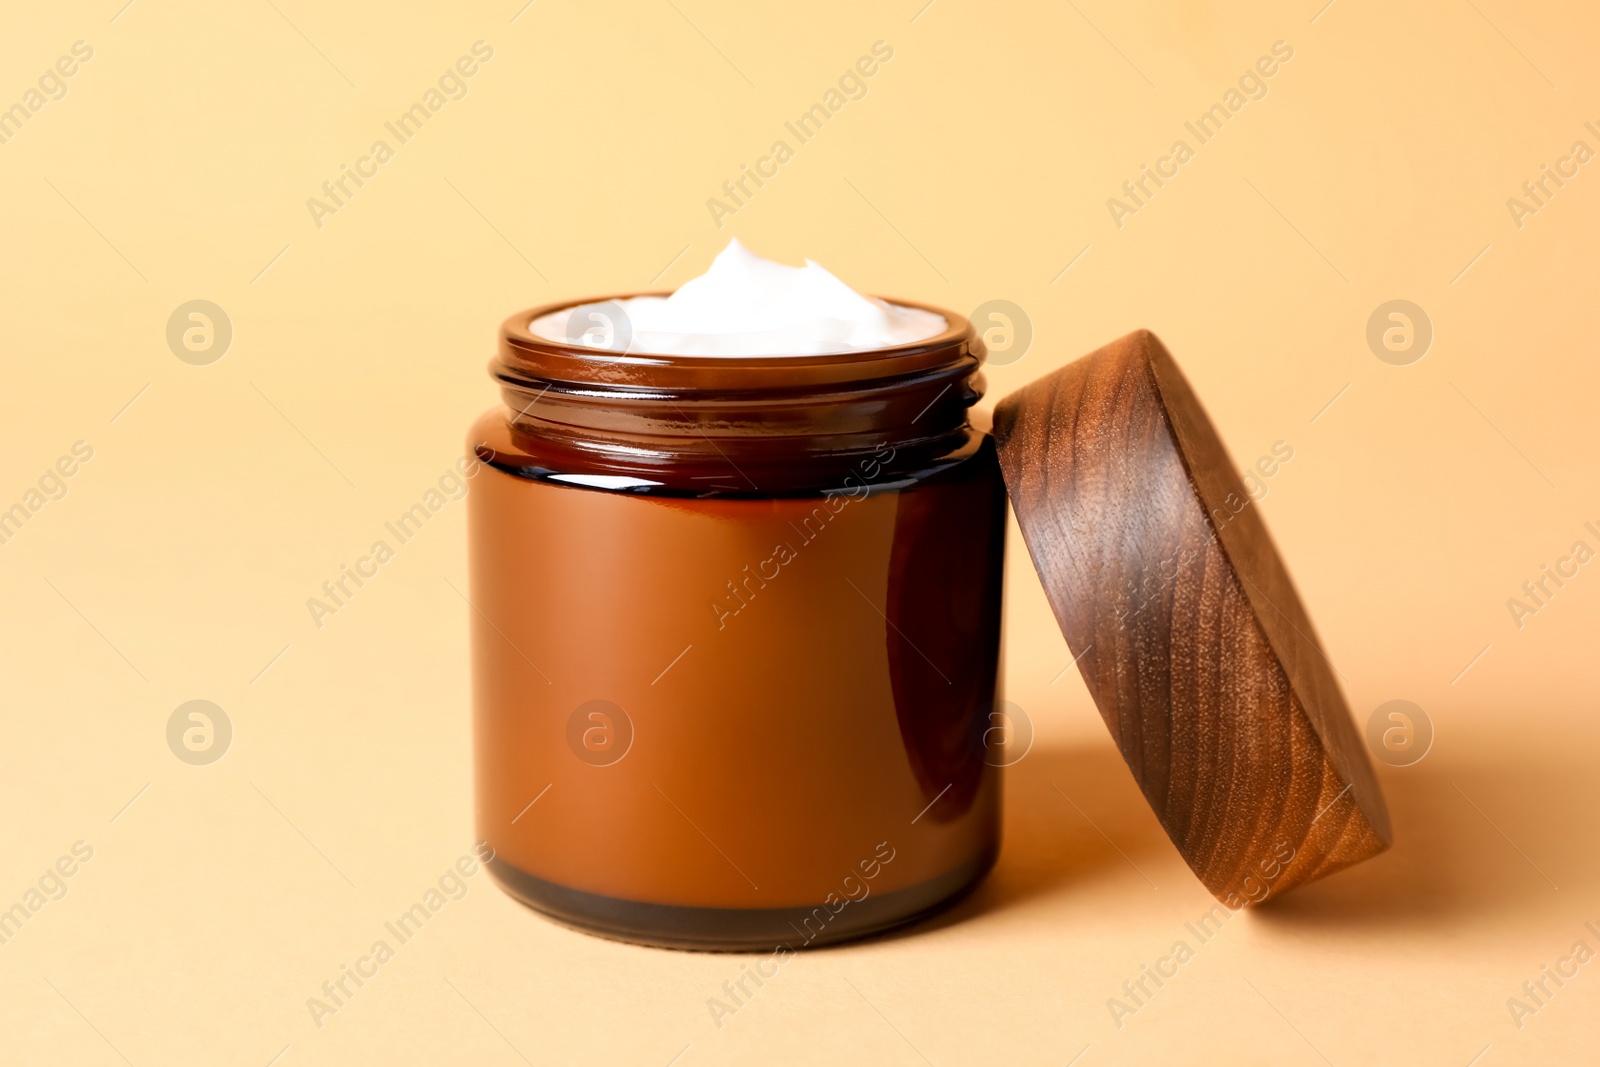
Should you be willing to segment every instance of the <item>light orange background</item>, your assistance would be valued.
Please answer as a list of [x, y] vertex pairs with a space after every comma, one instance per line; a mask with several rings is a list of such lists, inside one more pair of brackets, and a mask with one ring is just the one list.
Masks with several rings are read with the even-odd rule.
[[[1600, 523], [1593, 312], [1600, 176], [1591, 162], [1519, 227], [1506, 202], [1581, 139], [1600, 150], [1595, 14], [1581, 3], [1468, 0], [1128, 4], [822, 3], [776, 7], [709, 0], [319, 6], [299, 0], [103, 0], [17, 7], [0, 35], [0, 107], [18, 101], [80, 39], [94, 54], [0, 151], [1, 506], [10, 507], [78, 440], [95, 454], [0, 552], [4, 743], [0, 745], [0, 908], [18, 901], [79, 840], [94, 855], [0, 952], [0, 1059], [16, 1063], [877, 1063], [1580, 1064], [1600, 1057], [1600, 964], [1588, 964], [1518, 1026], [1506, 1002], [1600, 926], [1595, 656], [1600, 570], [1589, 565], [1518, 628], [1506, 602]], [[567, 932], [512, 903], [481, 875], [320, 1029], [305, 1004], [470, 847], [467, 668], [463, 506], [454, 502], [320, 630], [305, 603], [445, 473], [473, 417], [497, 399], [483, 370], [501, 317], [541, 301], [685, 281], [733, 234], [777, 260], [818, 259], [858, 288], [968, 309], [1001, 298], [1025, 307], [1037, 334], [1027, 356], [988, 375], [993, 398], [1135, 327], [1153, 327], [1178, 356], [1240, 462], [1293, 445], [1262, 503], [1360, 720], [1395, 697], [1425, 708], [1438, 736], [1419, 764], [1381, 770], [1398, 838], [1389, 854], [1232, 921], [1120, 1028], [1106, 1005], [1210, 905], [1133, 787], [1083, 689], [1014, 532], [1008, 588], [1008, 694], [1035, 722], [1036, 746], [1008, 775], [1005, 853], [983, 890], [945, 917], [903, 935], [801, 955], [719, 1028], [706, 1005], [750, 958], [647, 950]], [[720, 230], [705, 203], [881, 39], [895, 57]], [[1240, 113], [1119, 229], [1105, 203], [1281, 39], [1295, 54]], [[494, 57], [320, 229], [305, 204], [480, 39]], [[167, 750], [167, 717], [197, 697], [224, 707], [235, 737], [219, 763], [189, 767]], [[1381, 363], [1364, 340], [1371, 311], [1397, 297], [1424, 307], [1436, 337], [1419, 363]], [[196, 297], [224, 307], [236, 336], [220, 362], [192, 367], [167, 348], [168, 315]]]

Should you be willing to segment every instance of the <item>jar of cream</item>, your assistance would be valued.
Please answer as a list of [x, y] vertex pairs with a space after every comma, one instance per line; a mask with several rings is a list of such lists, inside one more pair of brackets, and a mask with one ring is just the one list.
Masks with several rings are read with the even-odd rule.
[[1009, 722], [997, 707], [1004, 521], [1008, 494], [1024, 542], [1078, 670], [1131, 774], [1183, 860], [1225, 908], [1252, 907], [1384, 851], [1393, 837], [1380, 787], [1335, 675], [1250, 493], [1175, 358], [1150, 331], [1135, 331], [1030, 382], [995, 405], [992, 436], [969, 421], [986, 352], [967, 320], [935, 308], [865, 298], [813, 263], [797, 269], [757, 259], [734, 242], [702, 277], [671, 293], [538, 308], [507, 320], [492, 369], [506, 402], [476, 424], [468, 445], [482, 465], [470, 503], [478, 836], [494, 850], [490, 871], [511, 894], [560, 921], [603, 935], [669, 946], [786, 951], [878, 931], [925, 915], [975, 885], [994, 862], [999, 844], [1000, 766]]
[[759, 260], [733, 244], [706, 275], [673, 294], [551, 306], [516, 314], [504, 323], [492, 369], [505, 401], [473, 426], [468, 447], [484, 465], [470, 497], [477, 829], [495, 853], [489, 869], [511, 895], [566, 924], [616, 938], [679, 947], [768, 950], [841, 940], [911, 921], [975, 886], [998, 854], [1000, 795], [993, 715], [999, 662], [1005, 494], [992, 440], [967, 420], [982, 390], [983, 347], [966, 318], [935, 308], [862, 298], [815, 265], [795, 269]]

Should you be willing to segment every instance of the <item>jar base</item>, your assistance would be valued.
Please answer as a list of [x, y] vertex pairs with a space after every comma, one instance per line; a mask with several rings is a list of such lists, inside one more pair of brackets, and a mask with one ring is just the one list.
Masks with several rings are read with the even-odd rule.
[[836, 914], [823, 905], [762, 909], [712, 908], [643, 902], [589, 893], [542, 880], [496, 857], [485, 865], [506, 894], [543, 915], [579, 931], [616, 940], [664, 948], [706, 951], [770, 951], [786, 946], [797, 949], [867, 937], [921, 920], [957, 902], [980, 883], [997, 860], [997, 847], [952, 870], [916, 885], [851, 901]]

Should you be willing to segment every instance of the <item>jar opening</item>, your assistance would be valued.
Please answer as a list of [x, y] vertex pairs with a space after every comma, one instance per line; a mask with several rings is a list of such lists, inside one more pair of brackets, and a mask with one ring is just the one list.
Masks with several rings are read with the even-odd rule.
[[652, 388], [706, 391], [768, 388], [778, 372], [797, 385], [822, 385], [893, 377], [946, 364], [969, 354], [981, 361], [984, 351], [967, 319], [943, 308], [915, 301], [879, 299], [896, 306], [930, 312], [944, 317], [945, 329], [925, 339], [889, 347], [809, 355], [673, 355], [631, 351], [624, 326], [604, 345], [554, 341], [531, 332], [529, 325], [536, 319], [579, 307], [613, 305], [636, 296], [666, 296], [665, 292], [643, 292], [552, 303], [516, 313], [502, 323], [498, 356], [490, 370], [503, 382], [520, 378], [532, 382], [603, 386], [629, 385]]

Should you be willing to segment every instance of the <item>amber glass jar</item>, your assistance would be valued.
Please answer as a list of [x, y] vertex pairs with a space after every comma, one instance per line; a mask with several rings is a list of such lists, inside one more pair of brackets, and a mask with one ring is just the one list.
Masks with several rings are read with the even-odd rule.
[[922, 916], [976, 884], [994, 862], [999, 842], [999, 770], [989, 723], [997, 695], [1005, 497], [991, 439], [967, 420], [981, 392], [983, 348], [966, 319], [941, 310], [948, 328], [924, 341], [869, 352], [803, 357], [626, 356], [533, 337], [527, 323], [568, 304], [529, 310], [506, 320], [492, 370], [506, 401], [475, 424], [468, 443], [483, 467], [470, 492], [477, 828], [496, 856], [489, 867], [507, 892], [560, 921], [607, 936], [684, 948], [789, 949], [878, 931]]

